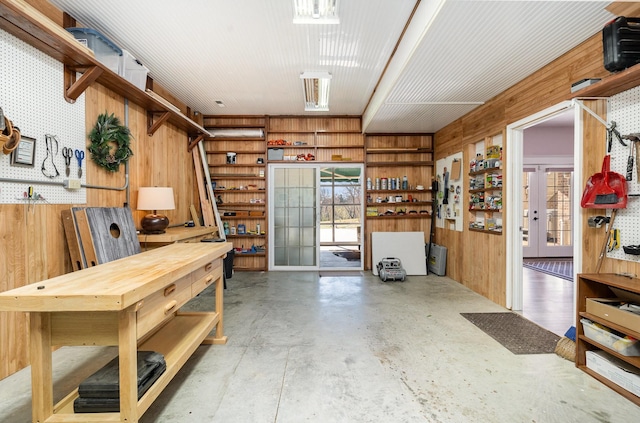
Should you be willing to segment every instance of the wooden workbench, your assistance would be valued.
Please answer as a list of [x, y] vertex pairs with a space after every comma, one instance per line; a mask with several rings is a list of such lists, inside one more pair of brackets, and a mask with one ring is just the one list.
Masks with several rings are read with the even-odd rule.
[[[225, 344], [227, 339], [223, 332], [223, 258], [231, 248], [231, 243], [177, 243], [0, 293], [0, 311], [30, 312], [30, 349], [32, 381], [32, 422], [136, 422], [163, 390], [200, 344]], [[52, 363], [52, 347], [70, 345], [117, 345], [119, 350], [120, 394], [120, 413], [91, 413], [73, 414], [73, 402], [78, 395], [76, 389], [56, 405], [53, 404]], [[136, 362], [137, 350], [153, 350], [165, 355], [166, 370], [141, 398], [137, 399], [137, 375]], [[179, 308], [211, 284], [215, 286], [215, 310], [208, 312], [179, 312]], [[208, 336], [215, 327], [215, 336]]]

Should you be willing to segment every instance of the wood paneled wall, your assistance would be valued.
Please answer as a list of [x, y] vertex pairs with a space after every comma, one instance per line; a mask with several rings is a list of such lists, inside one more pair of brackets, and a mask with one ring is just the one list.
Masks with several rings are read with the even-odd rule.
[[[29, 209], [25, 204], [0, 205], [0, 266], [2, 273], [0, 280], [0, 292], [72, 271], [61, 218], [61, 210], [76, 206], [122, 207], [127, 201], [127, 190], [87, 189], [87, 204], [51, 205], [39, 204]], [[135, 210], [139, 186], [170, 186], [174, 188], [176, 210], [166, 212], [172, 224], [181, 224], [190, 219], [189, 205], [199, 203], [194, 190], [194, 180], [192, 156], [187, 150], [188, 140], [185, 132], [169, 125], [163, 125], [151, 138], [147, 134], [147, 111], [129, 102], [128, 125], [133, 134], [132, 147], [134, 154], [129, 162], [130, 168], [129, 182], [130, 204], [137, 227], [145, 212]], [[0, 341], [2, 356], [0, 363], [0, 379], [5, 377], [28, 365], [28, 314], [1, 312], [0, 317]], [[114, 113], [124, 122], [125, 116], [125, 102], [123, 98], [95, 83], [85, 92], [86, 122], [86, 134], [92, 128], [99, 113], [105, 112]], [[85, 170], [88, 184], [112, 187], [124, 187], [126, 182], [124, 166], [116, 173], [111, 173], [97, 166], [87, 157]]]
[[[506, 143], [506, 126], [512, 123], [573, 97], [570, 91], [571, 84], [583, 78], [606, 77], [610, 73], [603, 68], [602, 35], [598, 33], [575, 48], [476, 109], [436, 133], [435, 138], [436, 160], [464, 150], [466, 146], [479, 141], [486, 137], [502, 133], [504, 142], [503, 151], [505, 158], [509, 147]], [[506, 305], [506, 239], [504, 235], [498, 236], [468, 231], [458, 232], [445, 229], [436, 229], [436, 242], [448, 248], [447, 275], [502, 306]], [[605, 128], [587, 113], [583, 113], [584, 125], [584, 147], [583, 174], [588, 176], [600, 169], [602, 158], [605, 153], [603, 140], [605, 136]], [[584, 241], [583, 248], [584, 268], [578, 270], [585, 272], [594, 271], [602, 242], [601, 232], [587, 231], [587, 217], [596, 212], [584, 210], [578, 218], [578, 228], [583, 231]], [[601, 272], [623, 271], [640, 274], [640, 266], [634, 263], [606, 259]], [[604, 100], [589, 100], [584, 103], [602, 116], [606, 113]], [[469, 185], [468, 175], [464, 175], [464, 187]], [[509, 162], [503, 162], [503, 168], [509, 166]], [[505, 192], [503, 199], [505, 203], [508, 199]], [[576, 182], [584, 185], [586, 180]]]

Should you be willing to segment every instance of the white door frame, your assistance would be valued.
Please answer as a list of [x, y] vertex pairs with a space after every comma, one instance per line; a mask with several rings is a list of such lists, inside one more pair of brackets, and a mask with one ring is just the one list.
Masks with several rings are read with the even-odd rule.
[[572, 101], [565, 101], [520, 120], [507, 126], [506, 132], [507, 160], [505, 191], [507, 199], [506, 204], [506, 304], [507, 308], [514, 310], [522, 310], [523, 305], [522, 234], [522, 216], [520, 212], [522, 205], [522, 181], [524, 137], [523, 131], [527, 128], [552, 118], [558, 114], [571, 109], [574, 111], [574, 182], [573, 193], [574, 197], [573, 212], [574, 218], [573, 245], [578, 247], [574, 249], [574, 281], [576, 273], [582, 266], [582, 234], [576, 230], [576, 220], [581, 216], [579, 199], [581, 195], [582, 189], [577, 182], [582, 180], [582, 159], [583, 155], [582, 140], [583, 136], [582, 125], [582, 109]]
[[[268, 188], [269, 207], [268, 214], [268, 226], [267, 233], [269, 234], [268, 245], [269, 256], [268, 267], [268, 271], [275, 271], [318, 270], [320, 254], [319, 246], [320, 226], [320, 215], [319, 211], [320, 203], [320, 193], [319, 189], [320, 177], [320, 167], [313, 165], [309, 165], [302, 163], [293, 161], [289, 163], [284, 163], [268, 164], [267, 169], [269, 181]], [[275, 250], [274, 245], [275, 241], [274, 226], [274, 215], [273, 208], [275, 204], [273, 200], [275, 197], [275, 184], [272, 182], [276, 179], [274, 175], [276, 169], [289, 169], [291, 168], [310, 169], [312, 168], [316, 170], [315, 178], [316, 188], [316, 210], [315, 223], [316, 249], [315, 266], [275, 266]]]
[[298, 168], [307, 169], [312, 167], [316, 169], [316, 217], [315, 222], [316, 228], [316, 266], [276, 266], [275, 263], [273, 225], [274, 227], [274, 214], [271, 208], [274, 206], [275, 188], [274, 183], [270, 182], [268, 185], [269, 210], [268, 211], [268, 225], [267, 229], [269, 234], [268, 251], [270, 251], [268, 263], [268, 270], [292, 271], [299, 270], [320, 270], [320, 227], [321, 221], [320, 210], [321, 206], [320, 201], [321, 169], [329, 167], [348, 167], [360, 169], [361, 186], [360, 207], [361, 231], [360, 243], [361, 259], [361, 263], [360, 267], [337, 267], [327, 268], [324, 270], [362, 270], [364, 265], [364, 239], [365, 203], [364, 198], [365, 188], [363, 183], [365, 171], [364, 164], [354, 163], [345, 163], [341, 164], [335, 163], [302, 163], [294, 161], [290, 163], [277, 163], [269, 164], [267, 168], [267, 173], [269, 180], [273, 182], [275, 169], [290, 168]]

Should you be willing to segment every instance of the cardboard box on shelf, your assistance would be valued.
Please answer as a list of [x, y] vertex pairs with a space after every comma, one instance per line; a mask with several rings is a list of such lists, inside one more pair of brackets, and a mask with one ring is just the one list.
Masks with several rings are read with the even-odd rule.
[[624, 303], [632, 302], [640, 304], [640, 296], [620, 289], [616, 289], [615, 294], [619, 297], [615, 298], [586, 298], [586, 312], [636, 332], [640, 332], [640, 315], [617, 308]]

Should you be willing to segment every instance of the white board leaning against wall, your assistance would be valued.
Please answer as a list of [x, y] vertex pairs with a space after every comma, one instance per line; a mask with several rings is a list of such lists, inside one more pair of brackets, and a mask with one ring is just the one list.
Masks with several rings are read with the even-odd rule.
[[372, 254], [372, 271], [374, 275], [378, 275], [377, 264], [382, 258], [392, 257], [400, 259], [403, 267], [408, 275], [427, 275], [425, 243], [425, 236], [424, 232], [372, 232], [371, 236]]

